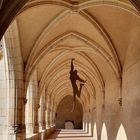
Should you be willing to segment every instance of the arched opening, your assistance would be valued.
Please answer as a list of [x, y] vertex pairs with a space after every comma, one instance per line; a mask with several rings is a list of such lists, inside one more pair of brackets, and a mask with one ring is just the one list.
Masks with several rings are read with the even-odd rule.
[[[73, 103], [73, 97], [69, 95], [65, 97], [64, 97], [59, 104], [57, 108], [56, 115], [57, 113], [56, 118], [56, 127], [60, 129], [65, 129], [65, 126], [69, 121], [70, 125], [74, 124], [73, 125], [74, 129], [82, 129], [83, 115], [82, 106], [78, 100], [77, 99], [75, 109], [72, 113], [71, 111]], [[67, 129], [68, 127], [68, 126], [66, 127]]]
[[103, 123], [101, 135], [101, 140], [108, 140], [107, 131], [105, 123]]
[[97, 133], [97, 127], [95, 122], [93, 132], [93, 136], [94, 140], [98, 140]]
[[[4, 97], [1, 105], [5, 108], [2, 112], [3, 113], [4, 113], [2, 121], [3, 122], [5, 123], [4, 128], [3, 125], [1, 129], [2, 133], [1, 134], [3, 139], [11, 139], [15, 137], [15, 133], [16, 135], [20, 130], [21, 132], [21, 128], [25, 128], [24, 123], [24, 117], [22, 117], [20, 116], [24, 114], [24, 108], [25, 98], [23, 98], [24, 91], [23, 78], [22, 59], [20, 56], [21, 55], [19, 47], [18, 32], [16, 21], [11, 24], [11, 25], [7, 30], [3, 38], [2, 42], [2, 46], [4, 59], [0, 61], [5, 65], [1, 65], [1, 67], [4, 71], [0, 73], [6, 78], [4, 79], [3, 77], [3, 84], [1, 84], [1, 86], [5, 87], [0, 89], [3, 89], [3, 92], [0, 92], [6, 97], [7, 95], [7, 98], [5, 100]], [[22, 139], [24, 137], [24, 133], [23, 135], [18, 136]], [[6, 123], [4, 122], [7, 121]]]
[[118, 132], [116, 139], [117, 140], [127, 140], [127, 138], [125, 130], [122, 124], [121, 124], [119, 129]]

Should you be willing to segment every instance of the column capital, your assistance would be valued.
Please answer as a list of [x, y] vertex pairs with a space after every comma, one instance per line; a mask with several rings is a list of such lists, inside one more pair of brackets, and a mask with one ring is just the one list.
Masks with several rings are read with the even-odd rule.
[[35, 108], [37, 111], [40, 107], [40, 104], [35, 104]]
[[24, 98], [23, 99], [24, 105], [27, 103], [28, 99]]
[[118, 100], [119, 105], [122, 106], [122, 97], [119, 97]]
[[18, 124], [17, 125], [13, 125], [9, 126], [8, 131], [8, 132], [10, 135], [14, 135], [21, 132], [24, 128], [25, 130], [25, 123], [24, 125]]
[[0, 61], [3, 57], [3, 46], [1, 42], [0, 43]]

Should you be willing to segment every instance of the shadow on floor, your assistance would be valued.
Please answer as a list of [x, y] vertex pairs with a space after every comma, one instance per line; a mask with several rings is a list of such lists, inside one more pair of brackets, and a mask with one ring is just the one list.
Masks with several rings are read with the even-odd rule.
[[82, 130], [79, 130], [75, 129], [77, 130], [73, 129], [64, 129], [60, 130], [56, 130], [47, 140], [91, 140], [92, 139], [93, 140], [93, 137], [91, 136], [86, 132]]

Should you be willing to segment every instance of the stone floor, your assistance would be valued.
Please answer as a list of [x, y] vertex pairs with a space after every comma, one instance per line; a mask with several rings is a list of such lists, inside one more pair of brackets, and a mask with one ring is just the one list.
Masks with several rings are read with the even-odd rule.
[[60, 130], [56, 130], [55, 133], [54, 133], [46, 140], [93, 140], [93, 137], [92, 137], [84, 131], [82, 130], [76, 130], [72, 129], [74, 130], [70, 129], [72, 130], [68, 129], [64, 129]]

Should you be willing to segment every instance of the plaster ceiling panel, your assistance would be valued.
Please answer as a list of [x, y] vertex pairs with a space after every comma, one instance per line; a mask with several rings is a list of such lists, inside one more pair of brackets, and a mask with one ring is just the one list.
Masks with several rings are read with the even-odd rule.
[[[107, 43], [101, 34], [102, 33], [98, 31], [96, 27], [83, 17], [81, 15], [77, 14], [71, 14], [71, 13], [66, 16], [63, 17], [59, 22], [55, 24], [56, 25], [49, 30], [48, 30], [40, 43], [40, 46], [36, 46], [38, 47], [33, 51], [35, 51], [34, 53], [35, 55], [39, 53], [37, 52], [43, 48], [43, 47], [45, 48], [48, 46], [44, 46], [48, 43], [53, 40], [54, 41], [55, 41], [54, 38], [58, 38], [59, 35], [70, 32], [71, 31], [78, 32], [88, 37], [92, 40], [96, 42], [102, 46], [107, 52], [111, 54], [111, 52], [109, 48]], [[78, 40], [73, 40], [75, 41], [70, 43], [70, 39], [69, 41], [67, 40], [66, 39], [66, 43], [65, 40], [64, 39], [64, 43], [76, 44], [75, 45], [80, 44]]]
[[19, 14], [17, 18], [19, 29], [20, 37], [21, 41], [21, 45], [22, 53], [24, 61], [26, 61], [27, 58], [30, 52], [35, 41], [47, 24], [61, 12], [64, 11], [64, 8], [59, 6], [47, 5], [41, 5], [43, 6], [38, 6], [30, 8], [23, 12]]
[[119, 1], [127, 3], [131, 5], [132, 5], [130, 1], [128, 0], [119, 0]]
[[49, 66], [51, 63], [56, 57], [57, 56], [62, 52], [60, 51], [57, 51], [50, 53], [44, 56], [39, 62], [36, 68], [38, 69], [38, 79], [41, 79], [42, 76], [46, 69], [46, 68], [49, 69], [49, 73], [50, 72], [53, 70], [57, 69], [57, 67], [53, 69], [50, 70], [49, 67]]
[[109, 78], [112, 77], [116, 76], [114, 72], [107, 61], [103, 59], [98, 57], [97, 55], [93, 55], [92, 53], [87, 53], [88, 55], [97, 66], [104, 80], [104, 82], [111, 79]]
[[111, 38], [114, 44], [115, 44], [115, 48], [118, 54], [122, 65], [124, 64], [124, 61], [126, 53], [127, 47], [128, 47], [130, 42], [131, 32], [134, 28], [140, 25], [140, 19], [136, 14], [123, 9], [118, 6], [100, 5], [102, 6], [97, 6], [91, 7], [87, 9], [89, 13], [93, 15], [101, 24], [105, 29]]

